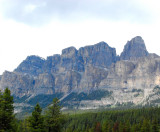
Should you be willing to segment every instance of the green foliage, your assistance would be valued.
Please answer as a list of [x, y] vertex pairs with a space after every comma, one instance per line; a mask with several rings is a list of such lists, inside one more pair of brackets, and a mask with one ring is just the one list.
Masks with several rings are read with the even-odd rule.
[[28, 122], [29, 120], [29, 125], [31, 129], [30, 128], [31, 132], [43, 132], [44, 130], [44, 121], [42, 120], [44, 120], [41, 114], [42, 110], [39, 104], [38, 103], [35, 107], [33, 113], [32, 111], [32, 115], [33, 116], [29, 117]]
[[87, 93], [82, 92], [78, 94], [79, 93], [74, 93], [74, 92], [70, 94], [63, 100], [62, 99], [61, 105], [66, 106], [72, 109], [73, 107], [78, 106], [79, 106], [79, 102], [83, 100], [101, 100], [101, 98], [110, 96], [110, 95], [113, 93], [106, 90], [96, 90], [92, 92], [87, 94]]
[[109, 123], [106, 119], [103, 123], [102, 127], [102, 131], [104, 131], [104, 132], [108, 130], [108, 127]]
[[61, 93], [56, 93], [58, 94], [47, 95], [41, 94], [43, 95], [38, 95], [32, 98], [31, 97], [28, 101], [29, 96], [18, 97], [14, 96], [14, 102], [17, 103], [26, 103], [30, 105], [28, 106], [22, 106], [24, 107], [19, 106], [15, 107], [18, 108], [22, 109], [22, 112], [16, 114], [16, 117], [19, 119], [23, 119], [26, 115], [27, 112], [29, 116], [30, 115], [34, 109], [34, 107], [37, 103], [37, 100], [39, 104], [42, 108], [46, 108], [53, 100], [53, 99], [57, 97], [58, 98], [60, 98], [64, 95]]
[[44, 108], [47, 107], [53, 100], [55, 98], [60, 98], [64, 95], [60, 93], [56, 94], [48, 95], [41, 94], [43, 95], [38, 95], [33, 98], [30, 99], [27, 103], [31, 105], [36, 105], [38, 100], [40, 105], [43, 109]]
[[143, 90], [141, 89], [132, 89], [132, 92], [143, 92]]
[[[111, 109], [106, 111], [96, 112], [91, 112], [80, 114], [76, 114], [68, 115], [68, 118], [61, 113], [61, 107], [58, 98], [55, 98], [52, 103], [47, 109], [44, 116], [41, 115], [42, 110], [39, 104], [35, 106], [31, 116], [28, 118], [21, 121], [16, 121], [13, 113], [14, 109], [13, 104], [13, 97], [12, 97], [9, 89], [6, 89], [4, 93], [0, 93], [0, 132], [61, 132], [59, 131], [68, 132], [160, 132], [160, 108], [156, 107], [145, 108], [135, 109], [123, 109], [124, 107], [121, 108], [121, 110]], [[105, 93], [104, 95], [100, 92], [89, 96], [84, 93], [80, 93], [79, 95], [70, 96], [67, 101], [72, 100], [91, 99], [98, 94], [109, 96], [110, 93]]]
[[61, 106], [60, 107], [59, 102], [58, 98], [54, 98], [52, 103], [45, 112], [45, 124], [48, 132], [53, 132], [51, 131], [58, 132], [61, 130], [63, 122], [64, 122], [64, 117], [61, 112], [61, 110], [60, 112]]
[[1, 131], [4, 129], [2, 128], [3, 124], [3, 112], [4, 114], [3, 107], [3, 96], [0, 90], [0, 131]]
[[18, 121], [18, 127], [17, 132], [30, 132], [32, 130], [30, 130], [28, 118], [26, 119], [25, 119], [22, 121]]
[[141, 129], [141, 132], [151, 132], [151, 128], [150, 124], [148, 120], [144, 119], [143, 122]]
[[25, 102], [28, 97], [29, 99], [29, 96], [25, 96], [21, 97], [13, 96], [15, 104], [16, 103], [24, 103]]
[[96, 100], [94, 99], [98, 100], [101, 100], [102, 97], [110, 96], [111, 94], [112, 93], [106, 90], [105, 91], [101, 90], [96, 90], [88, 94], [83, 92], [78, 94], [76, 93], [72, 93], [64, 99], [66, 100], [64, 101], [68, 101], [72, 100], [76, 101], [87, 100]]
[[73, 132], [78, 129], [79, 131], [83, 131], [85, 132], [89, 131], [93, 132], [97, 131], [108, 132], [152, 132], [158, 132], [160, 127], [160, 108], [156, 107], [152, 108], [153, 107], [149, 108], [132, 109], [126, 110], [114, 110], [99, 112], [88, 113], [78, 114], [74, 114], [69, 116], [64, 126], [64, 130], [62, 131], [66, 132], [68, 130], [72, 130]]
[[159, 126], [157, 118], [156, 120], [155, 118], [152, 122], [152, 132], [158, 132], [159, 130]]
[[58, 98], [55, 98], [50, 106], [49, 105], [46, 111], [45, 110], [45, 115], [41, 115], [42, 109], [38, 103], [36, 106], [35, 106], [31, 116], [23, 120], [18, 122], [18, 128], [17, 132], [60, 132], [63, 127], [63, 124], [65, 120], [65, 116], [63, 114], [62, 116], [61, 110], [60, 112], [61, 106], [60, 107], [59, 102]]
[[30, 97], [28, 96], [18, 97], [14, 96], [14, 102], [17, 103], [24, 103], [24, 102], [34, 106], [37, 104], [37, 100], [38, 101], [40, 106], [43, 108], [47, 107], [52, 101], [54, 98], [60, 98], [64, 95], [61, 93], [56, 93], [58, 94], [47, 95], [41, 94], [34, 97], [29, 100], [26, 100]]
[[0, 131], [15, 131], [15, 122], [14, 113], [13, 100], [13, 96], [12, 98], [11, 93], [9, 89], [7, 87], [2, 95], [1, 91], [0, 94]]

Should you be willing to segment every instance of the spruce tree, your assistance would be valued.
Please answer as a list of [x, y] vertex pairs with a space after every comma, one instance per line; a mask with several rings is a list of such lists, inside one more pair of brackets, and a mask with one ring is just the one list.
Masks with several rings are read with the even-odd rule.
[[150, 132], [151, 131], [150, 126], [150, 124], [148, 120], [144, 119], [143, 122], [141, 129], [141, 132]]
[[42, 110], [39, 104], [38, 103], [35, 107], [33, 113], [32, 111], [32, 115], [29, 119], [29, 125], [31, 129], [32, 132], [43, 132], [44, 130], [44, 122], [43, 118], [41, 114]]
[[128, 119], [127, 122], [125, 124], [125, 128], [124, 128], [126, 132], [130, 132], [130, 123]]
[[123, 132], [123, 128], [125, 126], [121, 123], [123, 122], [120, 122], [119, 127], [119, 132]]
[[108, 128], [108, 124], [109, 124], [107, 120], [105, 121], [104, 122], [102, 126], [102, 132], [106, 132]]
[[2, 109], [3, 111], [2, 107], [3, 97], [1, 91], [0, 92], [0, 132], [2, 129], [2, 123], [3, 125], [2, 118], [3, 112]]
[[159, 132], [158, 127], [158, 123], [157, 119], [154, 119], [152, 122], [152, 131], [155, 132]]
[[0, 96], [0, 126], [1, 124], [0, 129], [0, 131], [15, 131], [14, 128], [14, 120], [15, 122], [14, 113], [13, 100], [13, 96], [12, 98], [11, 93], [9, 89], [7, 87], [2, 95], [1, 93]]
[[60, 107], [59, 102], [58, 98], [54, 98], [52, 103], [48, 108], [46, 112], [45, 116], [47, 131], [50, 132], [60, 132], [60, 131], [62, 127], [62, 125], [64, 121], [64, 117], [61, 112], [61, 110], [60, 112], [61, 106]]

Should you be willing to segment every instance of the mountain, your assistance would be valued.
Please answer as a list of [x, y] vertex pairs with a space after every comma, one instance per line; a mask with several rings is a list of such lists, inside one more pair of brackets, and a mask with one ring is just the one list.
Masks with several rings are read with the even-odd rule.
[[128, 41], [124, 48], [124, 49], [120, 56], [121, 60], [125, 60], [136, 59], [140, 57], [144, 57], [149, 55], [148, 51], [147, 50], [143, 39], [141, 38], [143, 37], [138, 36], [134, 38], [130, 41]]
[[27, 109], [31, 110], [38, 101], [42, 107], [46, 107], [50, 103], [54, 97], [60, 98], [61, 102], [65, 109], [93, 109], [103, 107], [115, 107], [122, 106], [128, 104], [131, 106], [144, 105], [155, 105], [159, 104], [160, 100], [159, 96], [160, 90], [159, 86], [160, 84], [160, 57], [157, 55], [148, 53], [145, 44], [143, 40], [139, 35], [128, 42], [124, 47], [124, 50], [119, 57], [116, 53], [116, 49], [109, 46], [107, 43], [103, 42], [93, 45], [82, 47], [77, 50], [75, 47], [69, 47], [62, 50], [62, 53], [47, 57], [47, 60], [37, 56], [28, 56], [13, 72], [5, 71], [0, 79], [0, 88], [2, 91], [5, 87], [9, 87], [14, 97], [15, 101], [16, 112], [24, 111]]
[[13, 71], [18, 72], [24, 74], [26, 73], [30, 75], [34, 75], [34, 76], [38, 75], [43, 72], [42, 69], [43, 66], [45, 62], [45, 60], [37, 56], [36, 56], [32, 55], [34, 56], [29, 56], [25, 59], [27, 60], [25, 60]]

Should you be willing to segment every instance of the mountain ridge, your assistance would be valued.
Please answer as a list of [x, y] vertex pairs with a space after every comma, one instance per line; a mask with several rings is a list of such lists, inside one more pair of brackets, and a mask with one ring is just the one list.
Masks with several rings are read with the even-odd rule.
[[127, 43], [124, 47], [124, 49], [120, 56], [121, 60], [126, 60], [135, 59], [141, 57], [148, 56], [149, 54], [147, 50], [143, 39], [141, 38], [143, 37], [138, 36], [132, 39], [132, 40], [127, 42]]
[[[138, 105], [139, 104], [144, 105], [150, 102], [146, 102], [152, 92], [152, 100], [158, 99], [154, 92], [154, 87], [160, 84], [160, 57], [155, 54], [150, 54], [147, 50], [143, 39], [139, 35], [126, 43], [123, 51], [119, 57], [116, 53], [116, 49], [111, 47], [106, 43], [102, 41], [94, 45], [87, 46], [79, 48], [78, 50], [73, 46], [63, 49], [61, 54], [57, 54], [52, 56], [49, 56], [45, 59], [38, 56], [29, 56], [12, 72], [5, 71], [0, 79], [0, 88], [2, 91], [5, 87], [9, 87], [12, 93], [15, 97], [20, 99], [25, 98], [23, 102], [26, 106], [31, 105], [32, 100], [39, 101], [43, 104], [48, 104], [45, 102], [45, 98], [51, 98], [57, 96], [61, 98], [62, 102], [66, 108], [72, 107], [73, 108], [83, 109], [105, 107], [112, 106], [116, 106], [116, 104], [121, 104], [129, 102], [134, 105]], [[86, 97], [89, 96], [90, 98]]]

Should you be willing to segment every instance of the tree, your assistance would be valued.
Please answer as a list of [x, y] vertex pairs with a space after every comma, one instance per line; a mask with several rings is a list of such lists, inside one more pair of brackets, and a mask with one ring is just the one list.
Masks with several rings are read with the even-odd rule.
[[123, 129], [127, 132], [130, 132], [130, 123], [128, 119], [127, 122], [125, 124], [125, 128]]
[[123, 131], [124, 127], [123, 129], [124, 124], [123, 126], [122, 122], [120, 122], [119, 127], [119, 132], [123, 132]]
[[3, 113], [2, 109], [3, 111], [2, 107], [3, 97], [1, 91], [0, 92], [0, 132], [2, 130], [2, 126], [3, 124], [2, 119]]
[[18, 127], [16, 132], [30, 132], [32, 130], [30, 130], [28, 118], [25, 119], [21, 121], [18, 121]]
[[64, 117], [61, 112], [61, 110], [60, 112], [61, 106], [60, 107], [59, 102], [58, 98], [54, 98], [56, 99], [53, 99], [53, 101], [51, 105], [50, 105], [45, 113], [45, 120], [46, 124], [45, 124], [47, 128], [48, 132], [54, 132], [52, 131], [56, 132], [59, 132], [62, 127], [62, 125], [64, 122]]
[[12, 98], [11, 93], [9, 89], [7, 87], [2, 95], [0, 92], [0, 126], [1, 124], [0, 129], [0, 131], [14, 131], [14, 120], [15, 122], [14, 113], [13, 100], [13, 96]]
[[98, 121], [96, 124], [95, 131], [96, 132], [101, 132], [101, 125]]
[[106, 132], [108, 128], [108, 124], [109, 124], [107, 120], [105, 120], [102, 126], [102, 132]]
[[158, 128], [158, 123], [157, 119], [154, 119], [152, 122], [152, 131], [154, 132], [158, 132], [159, 131]]
[[28, 121], [29, 121], [29, 125], [31, 129], [32, 132], [43, 132], [44, 130], [44, 120], [41, 114], [42, 110], [39, 104], [38, 103], [35, 107], [33, 113], [32, 111], [32, 116], [30, 117]]
[[117, 122], [116, 121], [113, 127], [113, 132], [117, 132], [119, 129], [119, 123]]
[[141, 132], [150, 132], [151, 131], [150, 126], [150, 124], [148, 120], [144, 119], [143, 122], [141, 129]]

